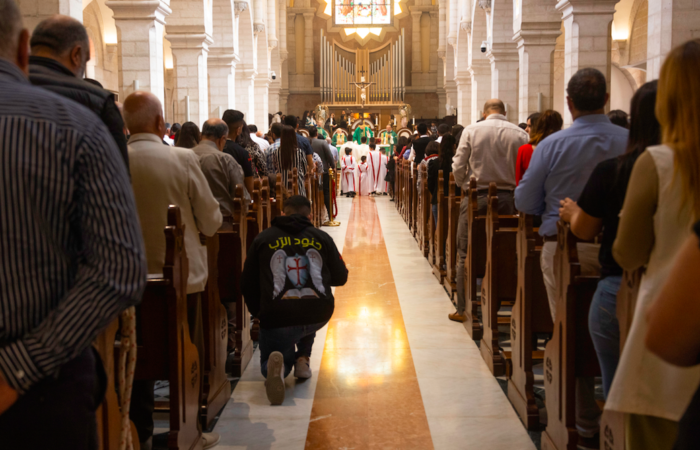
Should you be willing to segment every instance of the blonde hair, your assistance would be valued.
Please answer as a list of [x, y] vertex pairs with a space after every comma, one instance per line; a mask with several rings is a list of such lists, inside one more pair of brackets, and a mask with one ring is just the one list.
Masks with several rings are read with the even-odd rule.
[[682, 200], [685, 205], [689, 203], [696, 219], [700, 217], [700, 40], [696, 39], [687, 42], [673, 49], [665, 60], [660, 73], [655, 113], [662, 130], [662, 143], [674, 149], [674, 178], [682, 183]]

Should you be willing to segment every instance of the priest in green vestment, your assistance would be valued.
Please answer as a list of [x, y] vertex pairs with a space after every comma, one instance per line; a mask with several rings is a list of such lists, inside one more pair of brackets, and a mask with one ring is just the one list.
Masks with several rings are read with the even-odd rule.
[[[387, 135], [387, 143], [390, 147], [391, 155], [393, 155], [396, 146], [398, 141], [397, 134], [393, 130], [391, 123], [388, 123], [386, 129], [379, 134], [382, 139], [384, 135]], [[383, 138], [382, 143], [383, 145]]]
[[355, 130], [353, 136], [353, 141], [359, 145], [362, 137], [366, 137], [368, 143], [370, 138], [374, 136], [372, 130], [365, 124], [361, 122]]

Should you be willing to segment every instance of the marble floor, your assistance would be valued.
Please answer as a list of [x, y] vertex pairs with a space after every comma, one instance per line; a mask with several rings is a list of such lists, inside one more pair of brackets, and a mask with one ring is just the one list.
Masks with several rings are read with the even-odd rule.
[[317, 334], [310, 366], [315, 376], [304, 382], [298, 382], [291, 376], [286, 379], [287, 393], [283, 406], [271, 407], [266, 398], [257, 352], [236, 387], [215, 428], [222, 438], [218, 448], [223, 450], [310, 449], [508, 449], [529, 450], [535, 447], [496, 380], [486, 367], [475, 344], [462, 325], [448, 321], [447, 314], [454, 310], [449, 297], [433, 275], [427, 261], [420, 252], [405, 223], [387, 197], [338, 198], [340, 228], [323, 228], [333, 237], [350, 271], [349, 284], [335, 289], [336, 310], [329, 324]]

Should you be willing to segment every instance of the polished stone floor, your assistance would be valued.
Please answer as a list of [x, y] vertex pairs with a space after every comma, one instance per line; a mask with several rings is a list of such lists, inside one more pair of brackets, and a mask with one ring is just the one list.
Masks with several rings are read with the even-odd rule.
[[271, 407], [266, 398], [257, 352], [236, 387], [215, 428], [221, 436], [220, 450], [308, 449], [508, 449], [529, 450], [535, 448], [495, 378], [489, 372], [477, 348], [462, 325], [448, 321], [447, 316], [453, 309], [449, 298], [432, 273], [403, 220], [387, 197], [354, 199], [338, 198], [340, 228], [323, 228], [333, 237], [351, 273], [348, 284], [335, 290], [336, 310], [329, 324], [317, 334], [310, 365], [315, 375], [305, 382], [298, 382], [291, 376], [286, 379], [287, 393], [283, 406]]

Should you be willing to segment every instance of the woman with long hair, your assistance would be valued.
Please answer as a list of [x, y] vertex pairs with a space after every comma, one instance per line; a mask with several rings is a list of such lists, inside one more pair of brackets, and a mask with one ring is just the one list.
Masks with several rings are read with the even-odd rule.
[[661, 135], [660, 126], [655, 116], [655, 107], [657, 92], [657, 82], [653, 81], [645, 84], [637, 91], [631, 101], [632, 121], [626, 153], [621, 156], [604, 161], [597, 165], [590, 177], [577, 203], [569, 199], [563, 201], [559, 216], [565, 221], [570, 222], [572, 232], [579, 237], [587, 240], [595, 238], [602, 231], [603, 235], [599, 256], [601, 267], [601, 280], [598, 284], [589, 312], [589, 328], [601, 368], [603, 381], [604, 395], [607, 396], [617, 367], [620, 355], [619, 341], [620, 337], [617, 315], [609, 313], [616, 310], [616, 299], [622, 280], [623, 271], [612, 256], [612, 246], [618, 231], [619, 218], [633, 166], [638, 158], [647, 147], [659, 144]]
[[632, 170], [621, 214], [617, 237], [613, 246], [613, 256], [623, 269], [631, 272], [645, 266], [646, 270], [641, 280], [632, 323], [607, 399], [606, 409], [625, 412], [627, 447], [634, 449], [671, 449], [677, 434], [678, 423], [700, 382], [700, 367], [682, 368], [667, 363], [648, 350], [645, 344], [648, 308], [667, 278], [678, 251], [690, 236], [693, 223], [700, 218], [700, 65], [700, 40], [692, 40], [672, 50], [661, 68], [656, 99], [655, 114], [661, 126], [661, 145], [649, 147], [638, 158]]
[[270, 146], [268, 160], [268, 175], [274, 177], [279, 172], [282, 177], [282, 184], [286, 189], [290, 190], [289, 183], [289, 176], [293, 168], [297, 168], [298, 174], [299, 195], [306, 196], [306, 192], [304, 182], [307, 171], [307, 161], [303, 151], [298, 147], [295, 129], [290, 126], [283, 124], [279, 147]]
[[175, 142], [175, 146], [180, 147], [187, 148], [191, 149], [198, 145], [201, 140], [201, 133], [198, 127], [195, 123], [191, 122], [185, 122], [182, 126], [180, 130], [176, 133]]
[[236, 143], [246, 149], [251, 157], [252, 162], [258, 177], [262, 178], [268, 176], [268, 175], [265, 157], [259, 145], [252, 139], [250, 130], [246, 122], [244, 120], [242, 130], [236, 139]]
[[548, 136], [562, 129], [563, 121], [562, 116], [557, 111], [551, 110], [547, 110], [537, 117], [531, 120], [534, 115], [531, 115], [528, 119], [529, 123], [536, 121], [530, 132], [530, 141], [519, 148], [516, 163], [516, 186], [518, 185], [529, 165], [533, 153], [538, 144]]

